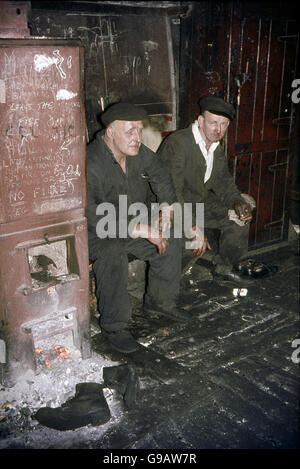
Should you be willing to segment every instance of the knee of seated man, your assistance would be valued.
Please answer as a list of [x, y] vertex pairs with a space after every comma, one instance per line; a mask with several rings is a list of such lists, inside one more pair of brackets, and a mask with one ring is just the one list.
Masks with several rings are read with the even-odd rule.
[[106, 242], [102, 249], [99, 250], [99, 254], [98, 259], [105, 259], [109, 262], [114, 262], [114, 260], [120, 261], [123, 257], [123, 260], [127, 259], [127, 255], [124, 248], [123, 243], [116, 239], [111, 239]]
[[169, 239], [169, 243], [168, 248], [165, 253], [166, 256], [170, 255], [175, 256], [181, 257], [182, 253], [182, 242], [181, 238], [176, 238], [172, 237], [170, 238]]

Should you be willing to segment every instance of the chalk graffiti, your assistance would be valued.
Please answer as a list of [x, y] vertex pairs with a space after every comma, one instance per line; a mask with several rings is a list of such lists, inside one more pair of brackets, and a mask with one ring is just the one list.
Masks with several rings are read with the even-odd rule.
[[77, 93], [72, 92], [65, 89], [60, 89], [57, 93], [56, 95], [56, 99], [59, 100], [68, 100], [72, 99], [72, 98], [77, 96]]
[[34, 59], [34, 67], [35, 71], [39, 72], [39, 73], [44, 71], [46, 69], [53, 65], [55, 65], [61, 77], [64, 79], [66, 78], [66, 75], [62, 68], [62, 63], [64, 62], [64, 58], [61, 55], [59, 50], [57, 50], [53, 51], [53, 57], [48, 56], [41, 54], [35, 54]]
[[77, 207], [82, 203], [82, 190], [80, 182], [82, 177], [81, 158], [80, 148], [81, 144], [81, 129], [78, 111], [81, 105], [77, 77], [77, 62], [73, 62], [77, 56], [66, 54], [65, 49], [58, 46], [50, 48], [8, 52], [0, 49], [0, 103], [5, 104], [0, 135], [1, 156], [0, 163], [1, 184], [4, 188], [3, 192], [4, 218], [11, 221], [29, 213], [41, 214], [48, 210], [53, 211]]

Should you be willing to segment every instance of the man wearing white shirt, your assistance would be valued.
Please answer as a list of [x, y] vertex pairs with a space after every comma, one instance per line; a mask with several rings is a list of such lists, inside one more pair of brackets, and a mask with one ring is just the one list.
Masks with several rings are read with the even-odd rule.
[[[234, 107], [219, 97], [209, 96], [200, 100], [200, 114], [195, 122], [184, 129], [178, 130], [167, 137], [159, 148], [159, 152], [168, 165], [172, 175], [178, 199], [184, 209], [184, 203], [191, 203], [193, 207], [193, 223], [194, 237], [191, 244], [192, 249], [184, 253], [184, 258], [193, 255], [199, 257], [206, 255], [210, 251], [210, 258], [214, 265], [213, 271], [215, 278], [240, 282], [244, 280], [235, 272], [233, 266], [247, 256], [249, 224], [252, 219], [252, 207], [247, 203], [234, 183], [229, 171], [223, 148], [220, 143], [235, 115]], [[197, 203], [204, 203], [204, 229], [196, 224], [195, 208]], [[209, 240], [210, 229], [217, 229], [220, 235], [217, 249], [211, 249], [211, 244]], [[227, 216], [229, 210], [233, 211], [239, 223], [235, 222]]]
[[206, 163], [206, 170], [204, 180], [205, 184], [211, 175], [213, 164], [213, 158], [214, 152], [218, 145], [219, 145], [219, 140], [218, 142], [214, 142], [209, 145], [207, 149], [206, 144], [206, 143], [200, 132], [200, 125], [198, 120], [196, 120], [192, 126], [193, 136], [194, 134], [195, 141], [199, 146], [203, 156], [204, 156]]

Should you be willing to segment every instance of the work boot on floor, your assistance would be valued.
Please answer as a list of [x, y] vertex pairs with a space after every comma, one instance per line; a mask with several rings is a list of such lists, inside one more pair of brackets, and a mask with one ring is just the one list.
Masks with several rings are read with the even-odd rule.
[[107, 331], [102, 328], [102, 333], [105, 338], [109, 341], [113, 348], [122, 353], [131, 353], [137, 350], [140, 346], [138, 342], [134, 338], [129, 331], [125, 330], [115, 331]]
[[278, 267], [273, 265], [268, 265], [264, 263], [259, 261], [255, 261], [254, 259], [248, 259], [234, 265], [234, 269], [242, 275], [258, 279], [274, 275], [278, 271]]
[[253, 285], [253, 279], [244, 277], [240, 272], [233, 270], [233, 268], [219, 264], [218, 263], [215, 267], [213, 274], [213, 277], [215, 281], [223, 281], [232, 283], [239, 286], [249, 286]]
[[135, 406], [139, 391], [139, 382], [138, 377], [136, 371], [134, 367], [130, 365], [119, 365], [121, 366], [103, 367], [103, 375], [104, 385], [111, 388], [115, 389], [122, 394], [124, 402], [127, 408], [131, 409]]
[[76, 390], [75, 397], [67, 401], [58, 408], [50, 408], [46, 407], [39, 409], [35, 416], [35, 417], [42, 425], [59, 430], [72, 430], [89, 424], [96, 426], [106, 423], [111, 417], [110, 411], [103, 393], [102, 385], [95, 383], [80, 383], [76, 385]]

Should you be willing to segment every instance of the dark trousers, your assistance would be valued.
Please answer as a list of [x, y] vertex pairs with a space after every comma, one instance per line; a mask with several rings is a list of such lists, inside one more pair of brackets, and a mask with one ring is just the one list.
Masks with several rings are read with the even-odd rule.
[[[216, 270], [221, 273], [232, 269], [233, 264], [246, 257], [248, 252], [248, 247], [249, 225], [240, 226], [228, 219], [228, 209], [222, 205], [217, 197], [212, 193], [204, 205], [204, 230], [213, 251], [207, 251], [203, 257], [212, 261], [216, 266]], [[187, 264], [188, 258], [192, 258], [192, 251], [184, 249], [183, 254], [183, 264]], [[216, 238], [216, 231], [218, 235]]]
[[98, 301], [98, 305], [100, 316], [100, 324], [102, 328], [108, 331], [117, 331], [125, 328], [132, 314], [129, 296], [127, 291], [128, 271], [128, 254], [130, 253], [139, 259], [149, 262], [148, 281], [146, 294], [156, 302], [159, 303], [175, 301], [179, 293], [180, 280], [181, 274], [181, 239], [170, 238], [168, 248], [164, 254], [160, 255], [156, 247], [148, 241], [140, 238], [136, 239], [129, 238], [125, 240], [113, 239], [106, 240], [105, 246], [93, 264], [93, 269], [96, 279], [96, 294]]

